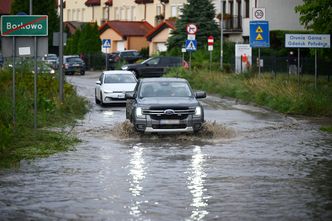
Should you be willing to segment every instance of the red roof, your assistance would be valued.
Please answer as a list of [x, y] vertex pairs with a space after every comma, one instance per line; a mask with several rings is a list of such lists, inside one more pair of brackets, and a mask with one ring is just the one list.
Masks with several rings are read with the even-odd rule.
[[113, 0], [107, 0], [104, 4], [108, 6], [113, 6]]
[[100, 0], [87, 0], [85, 3], [85, 5], [89, 7], [90, 6], [100, 6]]
[[146, 37], [148, 41], [151, 41], [153, 37], [154, 37], [159, 33], [166, 28], [170, 28], [174, 30], [175, 28], [175, 21], [173, 20], [165, 20], [165, 21], [161, 23], [157, 26], [148, 32], [145, 37]]
[[105, 23], [99, 28], [100, 34], [104, 32], [106, 30], [110, 28], [114, 30], [116, 32], [123, 37], [132, 36], [145, 36], [149, 31], [153, 29], [153, 25], [152, 27], [148, 22], [144, 21], [109, 21]]
[[0, 14], [7, 15], [5, 14], [10, 14], [11, 8], [11, 4], [13, 0], [0, 0]]

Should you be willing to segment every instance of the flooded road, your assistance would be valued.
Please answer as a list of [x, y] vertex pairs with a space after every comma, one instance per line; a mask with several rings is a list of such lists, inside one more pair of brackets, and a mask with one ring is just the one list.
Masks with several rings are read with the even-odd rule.
[[101, 107], [94, 104], [94, 85], [98, 77], [97, 73], [88, 72], [85, 76], [70, 76], [67, 80], [77, 86], [77, 91], [91, 101], [91, 112], [72, 130], [83, 141], [72, 151], [60, 153], [47, 158], [21, 162], [20, 168], [4, 170], [0, 171], [0, 220], [159, 220], [332, 220], [332, 135], [319, 131], [320, 126], [307, 120], [288, 117], [259, 108], [247, 105], [242, 105], [230, 100], [210, 96], [202, 100], [205, 108], [206, 120], [219, 123], [235, 132], [234, 136], [222, 137], [217, 139], [188, 137], [184, 139], [177, 136], [145, 136], [141, 138], [133, 136], [123, 139], [116, 136], [111, 131], [125, 120], [125, 107]]

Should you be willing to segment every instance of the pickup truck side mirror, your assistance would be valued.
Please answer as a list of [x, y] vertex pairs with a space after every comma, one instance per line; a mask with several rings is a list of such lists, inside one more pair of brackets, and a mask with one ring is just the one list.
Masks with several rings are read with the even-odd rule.
[[202, 91], [197, 91], [199, 92], [195, 92], [195, 96], [197, 99], [202, 98], [206, 98], [206, 92]]
[[135, 92], [126, 92], [125, 94], [125, 98], [128, 99], [134, 99], [135, 98], [134, 93]]

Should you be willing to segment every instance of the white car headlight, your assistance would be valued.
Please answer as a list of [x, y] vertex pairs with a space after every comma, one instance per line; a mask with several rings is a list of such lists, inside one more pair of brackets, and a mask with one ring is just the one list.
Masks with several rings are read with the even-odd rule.
[[104, 91], [103, 90], [104, 94], [110, 94], [114, 92], [112, 91]]
[[128, 66], [122, 66], [122, 70], [128, 70]]
[[201, 116], [202, 114], [202, 108], [199, 106], [197, 106], [195, 110], [195, 116]]
[[136, 117], [140, 118], [144, 117], [143, 114], [142, 108], [141, 107], [137, 107], [136, 110]]
[[56, 73], [55, 72], [55, 70], [53, 69], [49, 72], [52, 74]]

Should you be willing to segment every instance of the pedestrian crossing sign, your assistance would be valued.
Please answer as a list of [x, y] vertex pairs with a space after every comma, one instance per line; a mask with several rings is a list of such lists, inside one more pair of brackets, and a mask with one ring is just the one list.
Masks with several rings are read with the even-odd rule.
[[189, 51], [196, 51], [197, 49], [197, 40], [186, 40], [185, 45], [186, 50]]
[[102, 42], [102, 47], [105, 48], [111, 48], [111, 39], [103, 39]]

